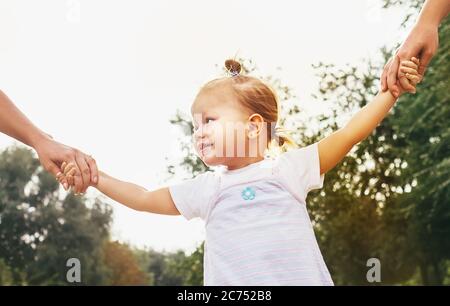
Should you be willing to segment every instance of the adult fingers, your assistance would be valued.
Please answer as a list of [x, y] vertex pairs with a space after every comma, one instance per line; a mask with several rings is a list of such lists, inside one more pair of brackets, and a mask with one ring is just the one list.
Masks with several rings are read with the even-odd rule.
[[76, 164], [75, 171], [73, 175], [73, 182], [72, 186], [74, 187], [73, 190], [75, 194], [79, 193], [82, 189], [83, 185], [83, 182], [79, 167], [77, 162], [74, 159], [73, 163]]
[[80, 193], [86, 190], [89, 186], [91, 179], [91, 172], [89, 167], [85, 159], [85, 154], [81, 153], [82, 152], [77, 152], [76, 157], [77, 164], [79, 169], [81, 173], [82, 185], [80, 189], [79, 188], [78, 193]]
[[400, 92], [398, 86], [396, 85], [397, 81], [397, 77], [399, 65], [399, 59], [397, 55], [393, 57], [393, 59], [388, 72], [387, 79], [387, 84], [388, 88], [395, 97], [398, 97]]
[[384, 67], [383, 70], [381, 77], [381, 89], [383, 92], [387, 90], [388, 89], [387, 84], [387, 77], [388, 73], [392, 60], [392, 58], [390, 58]]
[[96, 161], [92, 156], [88, 156], [87, 159], [88, 164], [90, 169], [91, 175], [91, 181], [95, 184], [99, 183], [98, 182], [98, 168], [96, 162]]
[[423, 76], [424, 75], [429, 63], [430, 63], [431, 59], [433, 58], [434, 54], [431, 50], [425, 49], [422, 53], [420, 57], [420, 61], [419, 70], [418, 69], [419, 74]]

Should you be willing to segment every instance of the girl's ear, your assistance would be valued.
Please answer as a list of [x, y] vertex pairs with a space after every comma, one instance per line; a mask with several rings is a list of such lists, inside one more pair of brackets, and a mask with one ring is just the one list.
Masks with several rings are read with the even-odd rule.
[[263, 128], [264, 122], [264, 120], [260, 114], [255, 113], [255, 114], [250, 115], [248, 119], [248, 137], [251, 138], [256, 138], [261, 132]]

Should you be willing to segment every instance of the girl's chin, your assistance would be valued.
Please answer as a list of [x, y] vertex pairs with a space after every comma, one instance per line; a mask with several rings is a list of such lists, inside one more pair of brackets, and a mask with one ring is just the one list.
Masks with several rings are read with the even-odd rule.
[[215, 157], [203, 157], [202, 160], [207, 166], [216, 166], [221, 164], [219, 160]]
[[222, 164], [223, 160], [219, 158], [214, 155], [210, 154], [212, 155], [201, 156], [201, 160], [208, 166], [217, 166]]
[[207, 147], [199, 152], [199, 156], [200, 156], [202, 160], [215, 159], [216, 159], [215, 154], [215, 152], [213, 148], [211, 147]]

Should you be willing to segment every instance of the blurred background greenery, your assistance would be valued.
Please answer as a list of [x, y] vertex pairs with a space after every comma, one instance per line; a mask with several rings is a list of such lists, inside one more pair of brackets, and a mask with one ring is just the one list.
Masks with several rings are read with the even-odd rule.
[[[308, 200], [309, 210], [319, 244], [335, 284], [340, 285], [366, 285], [367, 259], [375, 257], [381, 260], [381, 285], [399, 284], [450, 285], [450, 145], [450, 109], [448, 88], [450, 27], [448, 17], [440, 27], [440, 47], [415, 95], [406, 95], [401, 98], [389, 115], [369, 137], [352, 150], [342, 163], [326, 175], [324, 187], [309, 194]], [[89, 199], [62, 194], [56, 181], [42, 170], [33, 152], [22, 147], [11, 147], [0, 153], [0, 285], [70, 285], [66, 279], [66, 260], [76, 256], [81, 262], [82, 285], [201, 285], [203, 280], [203, 243], [191, 255], [181, 251], [169, 253], [131, 247], [111, 239], [112, 210], [103, 198]], [[341, 126], [342, 119], [365, 105], [377, 93], [382, 64], [368, 58], [363, 64], [337, 67], [331, 63], [319, 63], [314, 66], [320, 79], [319, 89], [315, 96], [316, 101], [325, 101], [329, 111], [319, 117], [307, 117], [293, 101], [292, 89], [275, 76], [260, 76], [276, 89], [282, 103], [286, 126], [296, 131], [296, 141], [302, 146], [316, 142]], [[192, 127], [186, 114], [178, 112], [171, 121], [186, 133], [180, 140], [185, 157], [177, 164], [168, 165], [168, 173], [175, 174], [180, 171], [191, 177], [208, 170], [191, 150], [190, 141]], [[407, 1], [385, 0], [385, 8], [401, 5], [413, 13], [419, 11], [423, 0]], [[247, 72], [258, 75], [256, 67], [251, 60], [241, 59]], [[395, 49], [386, 47], [380, 50], [380, 56], [386, 61]], [[312, 132], [310, 126], [318, 127]]]

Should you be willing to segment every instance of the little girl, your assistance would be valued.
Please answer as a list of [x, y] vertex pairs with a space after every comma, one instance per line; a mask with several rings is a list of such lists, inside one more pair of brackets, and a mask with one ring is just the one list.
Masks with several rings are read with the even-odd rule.
[[[354, 145], [366, 138], [387, 114], [396, 101], [389, 91], [379, 94], [356, 114], [344, 127], [318, 142], [303, 148], [295, 148], [287, 136], [279, 134], [279, 128], [272, 125], [279, 122], [277, 97], [274, 92], [258, 78], [240, 75], [241, 65], [233, 60], [227, 60], [225, 64], [230, 76], [213, 80], [204, 85], [196, 97], [191, 109], [193, 118], [195, 147], [202, 161], [209, 166], [223, 166], [220, 171], [202, 173], [195, 178], [176, 185], [151, 191], [130, 183], [124, 182], [100, 172], [98, 183], [94, 187], [112, 199], [135, 210], [168, 215], [183, 215], [187, 220], [198, 217], [204, 220], [206, 228], [206, 237], [204, 261], [204, 285], [334, 285], [320, 252], [306, 208], [306, 198], [309, 191], [323, 186], [324, 174], [341, 161]], [[411, 61], [403, 61], [400, 68], [414, 87], [420, 80], [418, 73], [418, 60], [412, 57]], [[62, 170], [69, 179], [75, 172], [75, 165], [63, 163]], [[280, 148], [277, 158], [267, 158], [268, 148]]]

